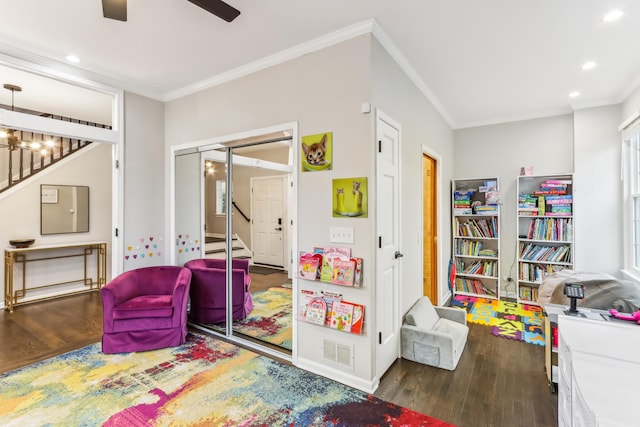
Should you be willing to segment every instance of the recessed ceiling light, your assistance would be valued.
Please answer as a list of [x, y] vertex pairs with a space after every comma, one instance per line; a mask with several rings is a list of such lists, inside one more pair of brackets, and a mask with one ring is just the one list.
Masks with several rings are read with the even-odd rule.
[[580, 92], [576, 91], [572, 91], [574, 92], [570, 92], [569, 95], [570, 98], [575, 98], [579, 96], [580, 96]]
[[596, 63], [592, 61], [588, 61], [582, 65], [582, 70], [589, 70], [595, 68], [597, 64]]
[[606, 22], [611, 22], [616, 20], [620, 18], [624, 15], [624, 12], [620, 10], [612, 10], [603, 17], [603, 21]]
[[67, 61], [74, 63], [79, 63], [80, 61], [79, 57], [75, 56], [77, 55], [70, 54], [65, 57]]

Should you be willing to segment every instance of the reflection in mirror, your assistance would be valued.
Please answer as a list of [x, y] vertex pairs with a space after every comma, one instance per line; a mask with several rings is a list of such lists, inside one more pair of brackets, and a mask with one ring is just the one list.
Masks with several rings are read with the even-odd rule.
[[[228, 253], [232, 254], [232, 284], [222, 284], [216, 279], [210, 279], [212, 298], [226, 300], [226, 292], [220, 290], [220, 286], [230, 290], [232, 329], [227, 331], [226, 316], [215, 321], [195, 321], [198, 326], [213, 332], [239, 337], [285, 353], [292, 351], [292, 299], [291, 280], [288, 276], [287, 254], [291, 247], [288, 225], [288, 213], [292, 167], [291, 143], [293, 131], [289, 130], [197, 147], [199, 160], [187, 163], [177, 158], [185, 153], [176, 153], [176, 231], [191, 229], [197, 212], [203, 215], [199, 230], [204, 230], [202, 250], [197, 256], [190, 254], [189, 258], [203, 257], [208, 265], [219, 263], [225, 270]], [[275, 187], [279, 196], [266, 203], [261, 197]], [[257, 183], [266, 184], [253, 197], [251, 187]], [[185, 260], [185, 254], [180, 254], [182, 240], [177, 241], [178, 260]], [[205, 295], [196, 295], [192, 279], [192, 309], [195, 297], [205, 300]], [[193, 191], [198, 191], [202, 199], [194, 197]], [[233, 164], [227, 167], [228, 158]]]
[[53, 185], [41, 184], [41, 235], [89, 232], [89, 186]]

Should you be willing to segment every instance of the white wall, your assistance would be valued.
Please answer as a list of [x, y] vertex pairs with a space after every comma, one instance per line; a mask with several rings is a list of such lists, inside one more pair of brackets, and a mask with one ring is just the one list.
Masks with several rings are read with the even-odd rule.
[[509, 286], [508, 291], [514, 294], [517, 269], [517, 232], [516, 228], [517, 180], [521, 166], [533, 166], [533, 175], [568, 173], [574, 172], [573, 125], [572, 114], [545, 118], [456, 130], [454, 154], [454, 175], [456, 179], [498, 177], [502, 199], [500, 232], [501, 290], [505, 293], [507, 276], [514, 279], [513, 286]]
[[[44, 245], [100, 241], [107, 241], [107, 281], [110, 277], [111, 231], [111, 208], [112, 204], [111, 169], [112, 147], [107, 144], [93, 144], [72, 156], [45, 170], [24, 183], [4, 192], [0, 196], [0, 215], [4, 225], [0, 230], [0, 240], [8, 246], [8, 241], [17, 238], [35, 238], [35, 245]], [[89, 186], [90, 214], [89, 222], [90, 228], [88, 233], [77, 233], [46, 235], [40, 235], [40, 184], [69, 185], [78, 185]], [[30, 264], [28, 272], [33, 272], [35, 276], [46, 273], [51, 264], [47, 262]], [[44, 293], [39, 291], [40, 295], [59, 293], [62, 289], [69, 290], [83, 289], [82, 285], [75, 284], [63, 287], [51, 288]], [[38, 285], [60, 281], [52, 277], [46, 282], [45, 276]], [[14, 280], [14, 289], [17, 284], [21, 279], [17, 276]], [[4, 305], [4, 292], [0, 297], [1, 301]], [[82, 270], [78, 271], [77, 277], [82, 277]], [[4, 289], [4, 276], [2, 276], [2, 286]]]
[[401, 156], [401, 252], [405, 255], [402, 259], [401, 300], [401, 309], [404, 314], [423, 293], [423, 267], [422, 254], [423, 250], [422, 231], [423, 227], [422, 192], [422, 158], [423, 146], [441, 158], [439, 190], [440, 208], [439, 250], [441, 256], [438, 271], [439, 303], [444, 302], [450, 293], [447, 284], [447, 268], [451, 245], [449, 189], [454, 166], [453, 133], [451, 128], [380, 43], [373, 38], [371, 71], [372, 75], [371, 102], [375, 108], [379, 108], [402, 126]]
[[617, 128], [620, 122], [621, 106], [616, 105], [579, 110], [574, 113], [575, 175], [574, 197], [575, 227], [575, 263], [574, 267], [576, 271], [601, 272], [619, 276], [623, 265], [622, 188], [620, 178], [621, 150], [621, 138]]
[[624, 101], [622, 104], [622, 109], [621, 113], [620, 122], [624, 121], [636, 113], [640, 111], [640, 86], [638, 86]]
[[124, 187], [124, 223], [122, 228], [123, 258], [124, 271], [152, 265], [162, 265], [166, 263], [167, 251], [173, 248], [173, 239], [168, 239], [165, 235], [165, 183], [164, 104], [127, 91], [125, 97]]

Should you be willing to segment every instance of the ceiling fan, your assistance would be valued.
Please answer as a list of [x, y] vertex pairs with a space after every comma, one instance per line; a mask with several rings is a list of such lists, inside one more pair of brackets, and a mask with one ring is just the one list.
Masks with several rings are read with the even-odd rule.
[[[240, 11], [221, 0], [187, 0], [190, 2], [202, 8], [228, 22], [233, 21], [240, 13]], [[102, 0], [103, 12], [103, 16], [106, 18], [122, 21], [127, 21], [127, 0]]]

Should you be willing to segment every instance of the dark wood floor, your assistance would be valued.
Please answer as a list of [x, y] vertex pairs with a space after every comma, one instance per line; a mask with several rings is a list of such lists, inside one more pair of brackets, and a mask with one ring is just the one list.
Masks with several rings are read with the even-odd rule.
[[544, 368], [544, 347], [492, 336], [488, 326], [469, 324], [470, 332], [464, 352], [455, 371], [449, 371], [431, 367], [399, 358], [385, 374], [375, 395], [383, 399], [415, 410], [443, 420], [461, 427], [469, 426], [478, 427], [492, 426], [527, 427], [557, 426], [557, 395], [551, 393], [547, 383]]
[[[384, 376], [375, 396], [462, 427], [504, 426], [515, 427], [557, 426], [557, 398], [548, 388], [544, 371], [544, 347], [493, 337], [486, 326], [470, 325], [470, 332], [466, 347], [456, 370], [452, 372], [423, 365], [399, 358]], [[0, 372], [4, 372], [99, 341], [102, 333], [102, 306], [98, 293], [89, 293], [16, 307], [13, 315], [4, 309], [0, 315]]]

